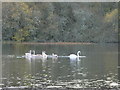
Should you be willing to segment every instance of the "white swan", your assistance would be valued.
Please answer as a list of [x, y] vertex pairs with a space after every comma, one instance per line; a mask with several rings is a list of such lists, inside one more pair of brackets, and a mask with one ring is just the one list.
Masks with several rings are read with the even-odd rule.
[[52, 60], [54, 60], [58, 59], [58, 55], [53, 53], [52, 52], [52, 57], [51, 55]]
[[69, 58], [74, 60], [75, 59], [79, 58], [83, 58], [87, 56], [80, 56], [81, 52], [82, 51], [78, 51], [77, 54], [78, 55], [72, 54], [71, 54], [68, 56]]
[[31, 58], [32, 52], [32, 50], [31, 50], [27, 53], [25, 53], [25, 57], [27, 58]]
[[58, 55], [53, 53], [52, 53], [52, 57], [56, 57], [57, 59]]
[[46, 55], [45, 51], [42, 51], [42, 58], [47, 58], [47, 53]]
[[49, 55], [47, 56], [48, 58], [57, 59], [58, 57], [58, 55], [53, 53], [51, 54], [53, 55]]
[[70, 54], [69, 57], [71, 59], [75, 59], [80, 56], [78, 55], [81, 54], [81, 51], [79, 51], [78, 50], [77, 55], [73, 54]]

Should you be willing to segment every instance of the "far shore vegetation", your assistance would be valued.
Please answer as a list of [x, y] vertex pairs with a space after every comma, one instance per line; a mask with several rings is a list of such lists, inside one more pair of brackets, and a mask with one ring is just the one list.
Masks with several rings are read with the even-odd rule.
[[70, 45], [83, 44], [89, 44], [87, 45], [91, 44], [95, 44], [96, 43], [83, 42], [24, 42], [10, 41], [2, 41], [3, 44], [42, 44], [40, 45], [44, 44], [48, 44], [51, 45], [49, 44], [53, 45], [52, 44], [56, 45], [54, 44], [59, 45], [67, 45], [72, 44]]
[[80, 2], [33, 2], [3, 2], [2, 5], [2, 38], [4, 43], [7, 42], [12, 43], [10, 42], [17, 43], [21, 43], [25, 44], [29, 43], [50, 44], [77, 44], [104, 43], [118, 43], [118, 3], [112, 2], [88, 2], [86, 3]]

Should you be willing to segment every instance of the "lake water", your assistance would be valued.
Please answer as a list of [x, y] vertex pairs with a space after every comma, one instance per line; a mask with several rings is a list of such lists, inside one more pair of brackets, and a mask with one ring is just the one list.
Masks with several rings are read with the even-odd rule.
[[[2, 53], [3, 73], [3, 82], [6, 86], [10, 86], [10, 85], [14, 86], [21, 85], [29, 85], [30, 83], [49, 82], [57, 82], [55, 81], [69, 82], [75, 80], [81, 80], [85, 79], [90, 80], [101, 79], [105, 79], [105, 80], [109, 77], [111, 77], [113, 79], [117, 79], [118, 73], [117, 67], [118, 63], [118, 45], [116, 44], [90, 44], [67, 45], [52, 45], [30, 44], [3, 44], [2, 49], [3, 49]], [[30, 50], [35, 50], [37, 54], [38, 53], [41, 53], [42, 51], [46, 51], [46, 54], [50, 54], [55, 53], [60, 56], [66, 56], [72, 54], [70, 53], [75, 53], [75, 55], [79, 49], [81, 51], [81, 55], [85, 55], [86, 57], [87, 58], [82, 58], [78, 60], [71, 60], [68, 58], [61, 58], [55, 59], [49, 58], [45, 60], [39, 59], [31, 59], [31, 60], [24, 58], [18, 58], [24, 55], [25, 53], [29, 51]]]

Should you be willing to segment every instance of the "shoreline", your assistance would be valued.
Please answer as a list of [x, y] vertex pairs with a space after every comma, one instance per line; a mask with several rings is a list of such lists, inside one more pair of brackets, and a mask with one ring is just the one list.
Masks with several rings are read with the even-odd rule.
[[12, 87], [6, 87], [8, 88], [4, 88], [0, 89], [1, 90], [118, 90], [118, 88], [39, 88], [41, 87], [37, 88], [26, 88]]
[[4, 44], [34, 44], [47, 45], [75, 45], [80, 44], [80, 45], [84, 44], [88, 45], [86, 44], [94, 44], [96, 43], [83, 42], [18, 42], [6, 41], [1, 42]]
[[26, 44], [24, 45], [29, 44], [34, 44], [47, 45], [84, 45], [97, 44], [120, 44], [116, 42], [114, 42], [102, 43], [88, 42], [23, 42], [9, 41], [2, 41], [3, 44]]

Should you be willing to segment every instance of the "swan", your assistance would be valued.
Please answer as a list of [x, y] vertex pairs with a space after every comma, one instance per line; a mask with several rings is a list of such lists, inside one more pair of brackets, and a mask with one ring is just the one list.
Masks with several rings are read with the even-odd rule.
[[45, 51], [42, 51], [42, 58], [47, 58], [47, 53], [46, 55]]
[[76, 59], [81, 57], [82, 58], [87, 57], [85, 56], [80, 56], [81, 52], [82, 51], [78, 51], [77, 54], [78, 55], [72, 54], [70, 54], [69, 57], [71, 59]]
[[58, 58], [58, 55], [53, 53], [51, 54], [53, 55], [47, 55], [49, 59], [50, 58]]
[[77, 55], [73, 54], [70, 54], [69, 57], [71, 59], [75, 59], [80, 56], [78, 55], [81, 54], [81, 51], [79, 51], [78, 50]]
[[52, 53], [52, 57], [56, 57], [57, 59], [58, 55], [53, 53]]
[[53, 53], [52, 54], [51, 58], [54, 60], [58, 59], [58, 55]]
[[25, 57], [31, 57], [31, 51], [32, 53], [31, 49], [28, 53], [25, 53]]

